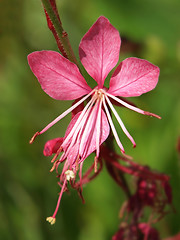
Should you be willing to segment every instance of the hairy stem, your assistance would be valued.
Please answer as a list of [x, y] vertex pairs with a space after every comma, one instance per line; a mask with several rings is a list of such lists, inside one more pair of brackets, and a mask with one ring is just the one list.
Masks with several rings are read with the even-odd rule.
[[41, 0], [44, 7], [48, 24], [49, 29], [51, 30], [55, 38], [59, 49], [63, 56], [67, 58], [72, 62], [74, 62], [77, 66], [78, 64], [76, 58], [71, 46], [68, 36], [67, 32], [63, 29], [56, 6], [55, 0]]

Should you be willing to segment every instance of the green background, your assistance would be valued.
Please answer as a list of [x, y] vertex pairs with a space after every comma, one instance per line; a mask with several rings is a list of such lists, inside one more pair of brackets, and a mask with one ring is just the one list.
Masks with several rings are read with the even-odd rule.
[[[48, 173], [51, 167], [50, 159], [43, 156], [42, 152], [44, 144], [48, 139], [63, 136], [71, 116], [68, 116], [46, 133], [39, 137], [32, 146], [28, 144], [29, 140], [34, 133], [42, 128], [71, 105], [71, 102], [65, 102], [53, 100], [41, 90], [40, 86], [29, 68], [27, 61], [27, 54], [37, 50], [57, 50], [55, 41], [47, 26], [45, 17], [40, 0], [0, 0], [0, 7], [0, 223], [0, 239], [7, 240], [43, 240], [47, 239], [76, 240], [108, 240], [117, 231], [120, 221], [118, 214], [125, 197], [123, 192], [113, 181], [104, 168], [101, 174], [84, 188], [85, 205], [82, 204], [75, 191], [71, 190], [69, 194], [64, 194], [58, 214], [56, 224], [51, 227], [44, 219], [53, 213], [58, 195], [57, 179], [54, 173]], [[122, 38], [129, 40], [122, 42], [120, 61], [129, 56], [144, 58], [159, 66], [161, 70], [160, 79], [156, 89], [138, 98], [130, 99], [142, 109], [161, 115], [162, 120], [152, 118], [138, 114], [127, 109], [118, 109], [119, 113], [127, 128], [136, 140], [137, 146], [134, 150], [130, 143], [122, 133], [121, 137], [128, 155], [132, 155], [137, 162], [147, 165], [170, 176], [173, 190], [173, 204], [177, 213], [171, 213], [155, 226], [160, 230], [162, 238], [176, 234], [180, 229], [180, 164], [177, 149], [177, 142], [180, 135], [180, 37], [180, 0], [175, 0], [58, 0], [57, 3], [63, 25], [68, 34], [74, 50], [78, 58], [78, 47], [80, 40], [100, 15], [105, 15], [119, 31]], [[93, 162], [93, 156], [86, 161]]]

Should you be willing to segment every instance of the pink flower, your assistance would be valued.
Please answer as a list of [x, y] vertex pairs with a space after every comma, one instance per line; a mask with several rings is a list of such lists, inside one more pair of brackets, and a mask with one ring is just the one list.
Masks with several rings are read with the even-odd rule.
[[[135, 148], [136, 143], [125, 127], [122, 121], [111, 102], [116, 102], [132, 110], [142, 114], [160, 118], [159, 116], [142, 110], [120, 99], [119, 97], [135, 97], [154, 89], [158, 81], [159, 71], [158, 67], [145, 60], [131, 57], [126, 59], [119, 64], [111, 77], [108, 90], [104, 86], [104, 82], [107, 76], [116, 65], [118, 63], [121, 40], [118, 32], [105, 17], [101, 16], [89, 30], [82, 39], [80, 43], [79, 50], [80, 59], [84, 67], [90, 76], [97, 82], [97, 86], [93, 90], [88, 86], [84, 78], [76, 65], [56, 52], [52, 51], [43, 51], [31, 53], [28, 57], [28, 61], [31, 69], [41, 85], [42, 89], [51, 97], [58, 100], [72, 100], [81, 99], [59, 116], [42, 130], [34, 135], [31, 142], [39, 135], [43, 133], [60, 120], [79, 106], [86, 100], [89, 100], [83, 109], [77, 113], [71, 121], [67, 129], [66, 133], [59, 148], [56, 152], [56, 157], [63, 151], [62, 155], [55, 165], [57, 168], [58, 164], [66, 160], [60, 179], [63, 182], [62, 191], [64, 191], [67, 179], [73, 179], [72, 175], [67, 177], [67, 171], [72, 171], [75, 176], [79, 164], [81, 173], [83, 162], [89, 154], [95, 151], [96, 153], [95, 161], [97, 161], [100, 153], [100, 146], [107, 138], [111, 129], [114, 135], [116, 141], [122, 153], [124, 153], [124, 148], [120, 140], [112, 120], [111, 115], [109, 110], [111, 109], [121, 128], [132, 143]], [[56, 148], [56, 141], [51, 144]], [[58, 138], [57, 141], [61, 142]]]
[[141, 239], [146, 240], [160, 240], [160, 237], [158, 231], [154, 228], [150, 226], [150, 225], [146, 223], [132, 224], [125, 224], [124, 222], [116, 234], [112, 237], [112, 240], [132, 240], [130, 239], [137, 240]]

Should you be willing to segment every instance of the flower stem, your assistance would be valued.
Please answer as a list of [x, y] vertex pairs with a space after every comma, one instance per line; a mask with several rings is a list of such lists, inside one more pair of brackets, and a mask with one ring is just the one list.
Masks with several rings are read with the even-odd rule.
[[70, 60], [70, 61], [76, 63], [74, 64], [78, 65], [76, 58], [71, 46], [68, 36], [67, 31], [66, 33], [62, 26], [62, 25], [56, 6], [55, 0], [41, 0], [45, 10], [48, 26], [49, 28], [52, 32], [55, 38], [59, 49], [63, 56]]

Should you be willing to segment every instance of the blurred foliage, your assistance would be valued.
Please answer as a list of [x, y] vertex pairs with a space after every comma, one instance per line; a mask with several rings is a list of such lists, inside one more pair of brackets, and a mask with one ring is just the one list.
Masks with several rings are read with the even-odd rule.
[[[69, 115], [45, 134], [39, 137], [33, 145], [28, 144], [29, 139], [36, 131], [41, 129], [69, 106], [70, 102], [59, 102], [52, 99], [43, 92], [28, 66], [27, 61], [27, 56], [31, 51], [46, 49], [57, 50], [56, 43], [47, 27], [46, 21], [40, 0], [0, 0], [0, 7], [0, 113], [0, 180], [1, 184], [0, 193], [0, 238], [6, 240], [43, 240], [47, 239], [76, 240], [108, 240], [117, 231], [119, 222], [118, 215], [119, 210], [125, 198], [123, 193], [108, 175], [105, 168], [98, 178], [93, 181], [84, 189], [85, 205], [82, 204], [75, 191], [64, 195], [62, 201], [56, 224], [51, 227], [44, 219], [53, 212], [57, 198], [58, 189], [55, 174], [49, 174], [50, 164], [50, 159], [44, 157], [42, 153], [44, 143], [50, 138], [62, 136], [70, 119]], [[162, 237], [173, 235], [180, 230], [179, 220], [180, 216], [180, 164], [176, 148], [177, 140], [180, 133], [179, 129], [180, 117], [180, 30], [180, 0], [174, 0], [78, 0], [58, 0], [57, 3], [64, 27], [68, 33], [74, 50], [77, 56], [80, 39], [101, 14], [106, 16], [119, 31], [123, 39], [122, 43], [121, 60], [129, 56], [135, 56], [147, 59], [160, 67], [161, 71], [159, 83], [155, 90], [136, 99], [132, 99], [140, 108], [162, 115], [162, 120], [155, 119], [139, 115], [126, 109], [118, 110], [127, 127], [136, 140], [137, 148], [132, 150], [130, 143], [122, 133], [122, 137], [127, 153], [133, 156], [135, 160], [143, 164], [147, 164], [154, 168], [171, 176], [171, 182], [173, 189], [174, 206], [177, 212], [170, 214], [158, 224]], [[91, 157], [86, 161], [92, 161]]]

